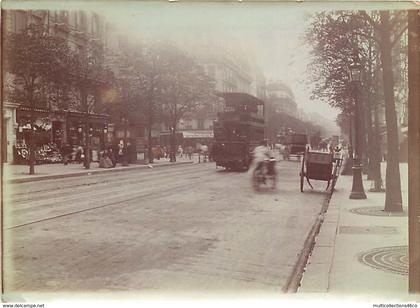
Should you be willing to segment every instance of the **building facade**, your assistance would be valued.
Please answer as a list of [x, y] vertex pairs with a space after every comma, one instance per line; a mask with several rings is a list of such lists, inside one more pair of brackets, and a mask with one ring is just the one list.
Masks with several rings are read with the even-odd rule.
[[283, 83], [279, 82], [274, 82], [276, 83], [271, 83], [267, 85], [267, 98], [274, 106], [276, 111], [287, 114], [294, 117], [297, 117], [297, 104], [295, 101], [294, 95], [292, 91], [288, 86]]
[[[265, 99], [266, 92], [265, 85], [265, 79], [261, 71], [257, 66], [241, 55], [240, 50], [233, 48], [231, 42], [220, 41], [216, 38], [210, 38], [206, 37], [201, 39], [186, 39], [184, 47], [188, 52], [204, 70], [208, 77], [213, 80], [216, 92], [223, 93], [239, 92], [253, 95], [261, 99]], [[208, 110], [194, 114], [189, 114], [180, 121], [178, 129], [184, 136], [184, 143], [190, 145], [194, 142], [198, 144], [210, 144], [213, 137], [213, 122], [217, 117], [217, 113], [222, 110], [223, 103], [222, 99]]]
[[[7, 155], [3, 155], [4, 162], [11, 162], [24, 159], [23, 154], [27, 152], [30, 125], [28, 126], [32, 114], [37, 118], [32, 129], [36, 130], [36, 139], [38, 160], [45, 156], [46, 148], [51, 149], [52, 143], [57, 151], [67, 142], [77, 145], [84, 144], [80, 133], [91, 135], [93, 148], [96, 153], [104, 142], [104, 133], [108, 120], [107, 114], [90, 113], [90, 128], [84, 127], [85, 115], [76, 106], [61, 108], [52, 100], [50, 95], [46, 95], [37, 105], [34, 111], [29, 109], [26, 101], [16, 102], [3, 101], [3, 115], [5, 131], [2, 135]], [[96, 13], [84, 11], [67, 11], [29, 10], [3, 10], [5, 36], [9, 33], [19, 33], [31, 25], [43, 25], [52, 36], [63, 38], [72, 51], [82, 51], [95, 44], [102, 46], [105, 39], [105, 26], [104, 19]], [[6, 83], [16, 78], [5, 71], [3, 78]], [[92, 100], [92, 95], [87, 99]]]

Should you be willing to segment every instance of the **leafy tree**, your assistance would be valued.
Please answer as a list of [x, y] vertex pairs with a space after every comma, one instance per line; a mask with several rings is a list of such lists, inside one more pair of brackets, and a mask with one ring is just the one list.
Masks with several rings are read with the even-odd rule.
[[214, 85], [204, 71], [202, 67], [195, 63], [193, 59], [177, 48], [173, 47], [166, 49], [162, 56], [161, 61], [166, 61], [168, 70], [165, 73], [163, 81], [165, 86], [162, 89], [162, 110], [167, 123], [171, 131], [170, 145], [171, 149], [170, 154], [170, 161], [175, 161], [176, 142], [175, 135], [179, 121], [188, 113], [194, 113], [205, 107], [212, 103], [216, 103], [220, 100], [214, 94]]
[[342, 16], [342, 12], [338, 12], [330, 13], [324, 12], [312, 16], [306, 35], [306, 41], [311, 45], [312, 49], [311, 55], [313, 59], [308, 68], [309, 72], [309, 82], [313, 88], [312, 93], [312, 98], [325, 102], [332, 106], [347, 112], [353, 110], [354, 106], [352, 89], [349, 83], [348, 68], [351, 63], [352, 55], [355, 45], [351, 38], [353, 25], [348, 18]]
[[90, 119], [90, 114], [101, 105], [100, 98], [101, 100], [100, 89], [113, 81], [112, 73], [105, 65], [105, 60], [103, 47], [97, 43], [89, 43], [89, 44], [73, 52], [71, 58], [71, 65], [67, 75], [70, 81], [74, 96], [78, 103], [79, 108], [85, 114], [84, 125], [85, 153], [85, 168], [89, 170], [91, 158], [90, 156], [91, 148], [91, 135], [89, 119]]
[[30, 108], [30, 122], [31, 128], [29, 144], [30, 159], [29, 160], [29, 173], [34, 175], [35, 171], [34, 165], [35, 163], [35, 139], [34, 124], [36, 120], [35, 107], [45, 104], [45, 90], [50, 84], [59, 82], [64, 79], [69, 63], [69, 48], [64, 40], [50, 33], [48, 28], [41, 25], [31, 25], [19, 33], [7, 33], [4, 42], [4, 59], [5, 71], [10, 74], [8, 86], [6, 89], [6, 97], [20, 104], [27, 104]]
[[[385, 211], [402, 211], [400, 179], [398, 164], [398, 141], [394, 94], [395, 86], [392, 69], [393, 61], [392, 49], [400, 39], [406, 28], [405, 12], [391, 12], [387, 11], [373, 12], [357, 11], [346, 12], [340, 11], [338, 12], [326, 12], [314, 15], [308, 28], [307, 40], [312, 45], [314, 59], [310, 66], [311, 76], [310, 81], [314, 86], [313, 97], [329, 102], [332, 106], [340, 108], [345, 113], [351, 113], [354, 108], [352, 99], [353, 95], [346, 72], [353, 49], [358, 48], [362, 65], [365, 69], [363, 82], [364, 86], [363, 100], [366, 101], [367, 113], [366, 123], [370, 137], [370, 143], [375, 149], [374, 141], [378, 139], [378, 118], [374, 119], [374, 125], [372, 125], [370, 110], [371, 105], [376, 112], [378, 107], [377, 102], [382, 94], [384, 96], [387, 133], [387, 141], [388, 153], [386, 183], [387, 195], [385, 205]], [[371, 151], [371, 158], [378, 160], [377, 152]], [[376, 162], [376, 171], [380, 170], [380, 164]], [[378, 79], [382, 84], [378, 86]]]
[[376, 20], [362, 10], [361, 14], [373, 28], [378, 41], [382, 71], [382, 75], [385, 106], [385, 110], [387, 137], [387, 158], [386, 181], [386, 190], [385, 211], [393, 211], [397, 212], [402, 211], [402, 204], [401, 187], [399, 167], [399, 153], [398, 130], [395, 103], [395, 86], [393, 68], [393, 62], [392, 49], [400, 39], [402, 34], [407, 30], [407, 26], [406, 11], [400, 11], [395, 12], [383, 11], [379, 11], [379, 20]]
[[132, 45], [119, 52], [117, 59], [118, 67], [116, 71], [115, 86], [118, 90], [119, 94], [119, 98], [116, 104], [110, 104], [110, 107], [117, 111], [115, 114], [130, 118], [132, 122], [138, 122], [146, 124], [148, 135], [148, 159], [151, 164], [153, 162], [152, 145], [152, 127], [162, 116], [162, 110], [161, 106], [162, 96], [162, 89], [166, 86], [164, 82], [164, 77], [169, 71], [169, 63], [162, 54], [166, 47], [161, 44], [154, 44], [150, 46], [138, 46]]
[[139, 100], [136, 102], [142, 106], [136, 106], [143, 111], [145, 121], [147, 125], [148, 141], [148, 155], [149, 163], [153, 163], [153, 154], [152, 150], [153, 146], [152, 141], [152, 129], [155, 122], [161, 118], [162, 108], [162, 95], [165, 85], [165, 76], [169, 71], [169, 67], [170, 63], [165, 58], [165, 49], [170, 47], [158, 43], [148, 47], [143, 47], [140, 54], [137, 59], [134, 66], [134, 74], [139, 86], [138, 88]]

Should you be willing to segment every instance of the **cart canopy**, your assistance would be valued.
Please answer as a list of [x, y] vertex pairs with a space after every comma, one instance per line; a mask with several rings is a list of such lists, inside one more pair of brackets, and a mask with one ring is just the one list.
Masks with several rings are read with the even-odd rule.
[[325, 152], [314, 152], [308, 151], [306, 154], [306, 158], [307, 162], [313, 164], [323, 164], [327, 165], [332, 164], [333, 156], [331, 153]]

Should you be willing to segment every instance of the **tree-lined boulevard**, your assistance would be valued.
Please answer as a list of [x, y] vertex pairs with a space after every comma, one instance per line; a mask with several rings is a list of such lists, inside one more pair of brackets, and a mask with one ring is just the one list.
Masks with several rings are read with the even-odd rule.
[[16, 184], [8, 187], [12, 193], [4, 215], [5, 237], [5, 282], [4, 287], [7, 292], [54, 291], [157, 290], [202, 290], [227, 291], [245, 289], [256, 291], [282, 291], [293, 273], [295, 264], [303, 248], [305, 240], [315, 221], [327, 196], [324, 183], [316, 186], [314, 192], [298, 193], [297, 177], [299, 162], [282, 162], [278, 165], [279, 179], [277, 189], [254, 194], [248, 173], [238, 173], [215, 169], [213, 163], [186, 165], [117, 173], [108, 176], [98, 175]]
[[[174, 26], [173, 40], [147, 40], [101, 24], [98, 12], [89, 12], [91, 28], [87, 26], [87, 11], [5, 11], [8, 30], [4, 32], [4, 103], [11, 107], [3, 145], [17, 157], [18, 148], [28, 153], [13, 162], [30, 171], [8, 180], [6, 171], [18, 174], [12, 163], [3, 170], [3, 291], [8, 294], [107, 291], [296, 292], [309, 265], [305, 290], [352, 290], [347, 280], [366, 277], [366, 293], [370, 283], [385, 284], [388, 279], [408, 292], [420, 292], [419, 125], [418, 124], [419, 11], [393, 10], [357, 10], [314, 11], [299, 17], [301, 49], [289, 53], [294, 60], [287, 65], [290, 68], [302, 52], [306, 68], [298, 74], [301, 81], [289, 85], [281, 80], [290, 72], [276, 65], [282, 56], [271, 54], [268, 59], [255, 59], [281, 41], [277, 33], [265, 38], [259, 24], [264, 14], [256, 13], [255, 34], [233, 30], [238, 42], [230, 42], [221, 22], [194, 20], [203, 40], [189, 42]], [[259, 189], [252, 180], [254, 164], [245, 172], [257, 145], [267, 144], [276, 153], [277, 187]], [[43, 177], [37, 158], [47, 145], [57, 149], [56, 173]], [[292, 135], [301, 135], [303, 149], [293, 151]], [[337, 131], [331, 134], [326, 118], [334, 114]], [[294, 97], [306, 83], [307, 102]], [[221, 46], [211, 40], [211, 29], [222, 26], [223, 31], [215, 35]], [[264, 72], [276, 67], [277, 75], [271, 84]], [[305, 107], [319, 108], [318, 117], [305, 113]], [[338, 186], [326, 191], [326, 182], [337, 180]], [[407, 201], [407, 177], [410, 179], [410, 205]], [[228, 103], [229, 95], [239, 98], [235, 103]], [[381, 257], [384, 251], [391, 251], [391, 257]], [[242, 18], [231, 18], [241, 26]], [[409, 222], [408, 240], [405, 225]], [[261, 69], [258, 60], [267, 66]], [[392, 275], [404, 275], [394, 280]]]

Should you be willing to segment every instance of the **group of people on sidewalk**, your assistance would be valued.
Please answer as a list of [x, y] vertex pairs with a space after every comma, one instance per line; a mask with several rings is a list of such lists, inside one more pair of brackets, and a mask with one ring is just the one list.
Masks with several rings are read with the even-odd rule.
[[[128, 141], [125, 146], [122, 140], [116, 146], [110, 145], [105, 149], [98, 153], [99, 168], [110, 168], [115, 167], [117, 163], [126, 164], [133, 163], [133, 150], [131, 145]], [[61, 149], [64, 166], [72, 162], [80, 164], [85, 162], [86, 149], [82, 146], [78, 145], [74, 147], [67, 143]], [[91, 149], [90, 155], [91, 161], [93, 157], [93, 152]]]
[[[200, 157], [203, 157], [203, 161], [207, 161], [207, 159], [211, 161], [211, 155], [209, 150], [209, 146], [205, 145], [197, 144], [195, 151], [193, 146], [186, 146], [185, 149], [180, 144], [177, 148], [175, 154], [177, 156], [180, 158], [186, 157], [192, 161], [194, 153], [197, 153]], [[153, 152], [152, 150], [153, 158], [159, 160], [162, 158], [170, 158], [171, 149], [164, 146], [156, 145], [158, 146], [153, 147]]]
[[198, 143], [196, 146], [196, 150], [194, 152], [194, 150], [193, 146], [187, 146], [184, 150], [180, 144], [178, 147], [177, 153], [179, 157], [183, 157], [184, 155], [189, 158], [188, 159], [192, 160], [192, 155], [196, 152], [199, 156], [199, 158], [203, 157], [203, 161], [208, 161], [206, 160], [212, 161], [211, 158], [211, 152], [209, 147], [205, 144], [203, 145]]
[[[99, 152], [97, 158], [100, 168], [114, 168], [119, 162], [123, 165], [129, 164], [134, 162], [133, 157], [136, 157], [133, 153], [134, 149], [128, 141], [125, 146], [122, 139], [117, 145], [110, 145], [105, 149]], [[71, 163], [76, 163], [78, 164], [85, 163], [86, 148], [80, 145], [73, 146], [66, 142], [61, 149], [62, 160], [65, 166]], [[192, 160], [194, 153], [198, 153], [200, 160], [207, 161], [207, 160], [211, 161], [211, 154], [207, 145], [198, 144], [195, 151], [193, 146], [186, 146], [185, 151], [181, 145], [177, 146], [176, 155], [179, 157], [186, 157]], [[170, 152], [165, 146], [158, 146], [153, 147], [152, 154], [155, 159], [159, 160], [162, 158], [169, 158]], [[90, 157], [92, 161], [93, 156], [92, 149], [91, 148]]]
[[127, 142], [125, 146], [123, 141], [120, 142], [116, 147], [110, 146], [99, 154], [99, 168], [111, 168], [115, 167], [117, 163], [121, 163], [122, 165], [126, 165], [134, 163], [133, 154], [133, 149], [130, 142]]
[[68, 143], [65, 143], [62, 148], [61, 151], [63, 161], [64, 165], [67, 165], [72, 162], [79, 163], [79, 164], [83, 162], [85, 157], [85, 152], [84, 148], [80, 145], [73, 146]]

